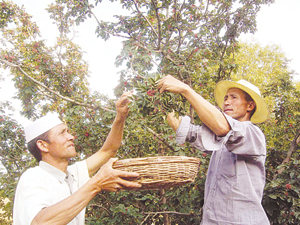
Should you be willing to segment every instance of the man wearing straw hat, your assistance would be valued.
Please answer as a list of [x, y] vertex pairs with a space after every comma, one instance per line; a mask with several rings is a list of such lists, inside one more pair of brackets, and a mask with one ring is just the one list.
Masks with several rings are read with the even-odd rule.
[[111, 130], [104, 144], [100, 150], [85, 160], [78, 162], [73, 165], [69, 166], [69, 159], [76, 156], [74, 141], [74, 137], [69, 132], [68, 128], [56, 115], [52, 114], [48, 115], [37, 120], [25, 128], [25, 135], [29, 150], [39, 162], [39, 166], [29, 169], [23, 173], [19, 181], [16, 191], [14, 203], [13, 220], [14, 225], [45, 224], [60, 224], [81, 225], [85, 224], [85, 207], [94, 196], [103, 190], [110, 191], [116, 191], [120, 189], [140, 188], [140, 185], [134, 182], [127, 181], [126, 178], [137, 177], [139, 174], [120, 171], [112, 168], [112, 164], [117, 159], [109, 159], [114, 156], [121, 143], [125, 121], [129, 111], [128, 107], [130, 92], [125, 92], [116, 103], [117, 114], [112, 126]]
[[181, 144], [185, 142], [189, 142], [195, 147], [203, 151], [208, 151], [212, 152], [205, 185], [205, 195], [203, 211], [202, 225], [266, 225], [270, 224], [263, 208], [261, 204], [265, 182], [265, 170], [266, 148], [265, 136], [259, 128], [252, 123], [262, 123], [267, 119], [268, 115], [267, 106], [261, 97], [259, 89], [252, 84], [244, 80], [236, 82], [230, 81], [222, 81], [217, 84], [214, 92], [216, 101], [223, 111], [222, 112], [206, 100], [187, 85], [173, 77], [169, 75], [158, 81], [158, 88], [161, 93], [165, 91], [182, 94], [190, 103], [196, 111], [203, 124], [202, 126], [197, 126], [190, 123], [190, 118], [186, 116], [177, 119], [172, 112], [168, 116], [168, 123], [176, 132], [176, 136], [177, 143]]

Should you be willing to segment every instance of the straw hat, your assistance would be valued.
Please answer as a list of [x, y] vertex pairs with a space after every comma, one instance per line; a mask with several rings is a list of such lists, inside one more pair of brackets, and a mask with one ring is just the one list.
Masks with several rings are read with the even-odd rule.
[[49, 114], [36, 120], [24, 128], [25, 134], [26, 143], [30, 142], [30, 141], [49, 130], [58, 125], [63, 123], [58, 117], [56, 114], [51, 114], [53, 113]]
[[248, 93], [252, 98], [256, 104], [256, 110], [252, 117], [251, 118], [251, 122], [254, 123], [261, 123], [265, 121], [267, 119], [268, 115], [268, 111], [267, 106], [265, 102], [262, 98], [259, 90], [256, 86], [245, 80], [240, 80], [236, 82], [232, 81], [221, 81], [216, 85], [214, 94], [217, 103], [221, 109], [224, 101], [224, 98], [227, 92], [230, 88], [238, 88]]

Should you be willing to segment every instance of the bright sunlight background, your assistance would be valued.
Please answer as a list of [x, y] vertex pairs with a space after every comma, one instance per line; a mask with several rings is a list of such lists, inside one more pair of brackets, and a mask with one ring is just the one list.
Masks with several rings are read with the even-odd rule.
[[[242, 35], [240, 40], [248, 41], [255, 41], [263, 46], [273, 44], [280, 45], [287, 58], [291, 60], [290, 68], [300, 74], [300, 56], [299, 52], [300, 46], [300, 33], [297, 27], [300, 20], [300, 0], [276, 0], [274, 4], [263, 6], [258, 14], [257, 21], [257, 27], [258, 31], [254, 35], [250, 34]], [[89, 63], [90, 75], [89, 82], [92, 90], [96, 90], [113, 98], [113, 88], [117, 86], [119, 76], [118, 71], [122, 70], [114, 65], [115, 59], [120, 52], [122, 46], [120, 38], [112, 38], [105, 42], [101, 39], [96, 37], [95, 30], [96, 26], [96, 22], [94, 18], [90, 18], [79, 27], [75, 27], [76, 33], [74, 41], [80, 45], [85, 53], [83, 58]], [[19, 5], [24, 5], [26, 11], [33, 16], [33, 21], [35, 21], [39, 27], [42, 35], [42, 38], [46, 40], [49, 45], [53, 45], [55, 38], [58, 34], [56, 27], [49, 18], [49, 14], [45, 10], [46, 6], [55, 0], [26, 0], [12, 0]], [[20, 109], [20, 102], [16, 99], [12, 99], [15, 93], [15, 90], [12, 82], [6, 71], [1, 71], [5, 81], [0, 81], [0, 101], [5, 100], [11, 100], [16, 110], [15, 119], [25, 127], [29, 121], [20, 116], [18, 112]], [[111, 1], [103, 1], [99, 6], [95, 8], [95, 13], [99, 20], [112, 20], [114, 14], [122, 13], [122, 7], [116, 7], [117, 4], [112, 5]], [[300, 80], [299, 75], [294, 78]]]

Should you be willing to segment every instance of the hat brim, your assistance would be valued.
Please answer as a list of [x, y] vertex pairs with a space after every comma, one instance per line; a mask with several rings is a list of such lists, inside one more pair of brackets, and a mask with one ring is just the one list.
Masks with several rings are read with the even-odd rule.
[[251, 118], [251, 122], [254, 123], [261, 123], [267, 120], [268, 116], [269, 115], [267, 106], [264, 100], [255, 92], [251, 89], [241, 84], [237, 83], [233, 81], [220, 81], [216, 86], [214, 93], [215, 97], [215, 99], [219, 107], [223, 109], [222, 105], [223, 105], [225, 95], [230, 88], [238, 88], [248, 93], [254, 101], [256, 104], [256, 110], [252, 117]]

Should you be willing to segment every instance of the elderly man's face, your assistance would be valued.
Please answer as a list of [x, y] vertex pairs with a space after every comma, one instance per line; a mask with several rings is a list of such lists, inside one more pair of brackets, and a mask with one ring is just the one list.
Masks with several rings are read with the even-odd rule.
[[226, 96], [225, 94], [223, 105], [223, 109], [224, 113], [239, 121], [246, 121], [250, 120], [250, 114], [249, 112], [254, 108], [253, 104], [254, 105], [252, 101], [246, 101], [244, 93], [241, 89], [236, 88], [232, 88], [228, 90]]
[[67, 159], [70, 158], [75, 157], [76, 155], [75, 147], [73, 142], [74, 140], [74, 136], [69, 133], [68, 127], [64, 124], [60, 124], [51, 129], [50, 132], [49, 136], [50, 142], [48, 145], [48, 150], [52, 157], [60, 159], [63, 158]]

